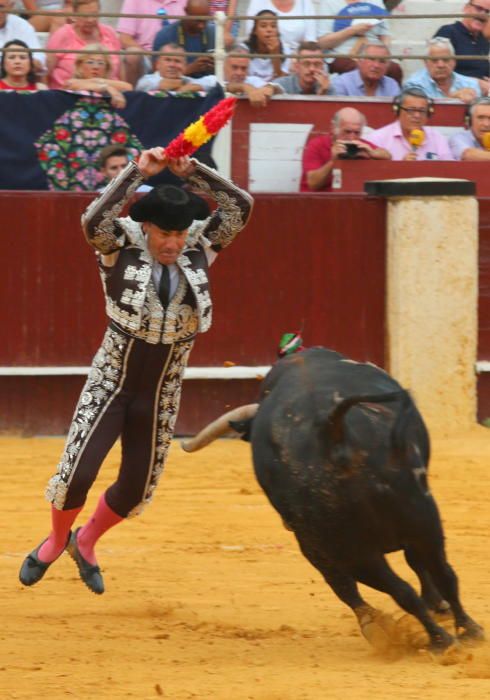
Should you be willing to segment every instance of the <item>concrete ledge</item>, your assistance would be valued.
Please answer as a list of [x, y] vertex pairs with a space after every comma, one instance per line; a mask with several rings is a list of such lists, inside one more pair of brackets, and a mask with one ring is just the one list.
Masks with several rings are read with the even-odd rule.
[[404, 178], [399, 179], [368, 181], [364, 183], [364, 190], [366, 194], [374, 196], [387, 197], [393, 197], [410, 196], [414, 197], [455, 196], [474, 196], [476, 193], [476, 183], [472, 181], [468, 180], [445, 178]]

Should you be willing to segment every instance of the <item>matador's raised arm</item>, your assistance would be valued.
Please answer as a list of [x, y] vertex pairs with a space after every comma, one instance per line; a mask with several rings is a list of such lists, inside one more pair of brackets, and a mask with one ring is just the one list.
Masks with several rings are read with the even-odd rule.
[[222, 176], [215, 170], [193, 159], [196, 166], [194, 173], [188, 177], [188, 182], [205, 194], [211, 197], [218, 203], [218, 207], [213, 213], [202, 232], [205, 237], [209, 240], [213, 249], [218, 252], [230, 244], [238, 233], [246, 224], [250, 216], [253, 205], [253, 199], [250, 194], [238, 187], [233, 183]]
[[[190, 184], [215, 200], [219, 207], [214, 211], [201, 232], [210, 242], [213, 249], [218, 252], [232, 242], [238, 232], [246, 225], [252, 209], [253, 198], [247, 193], [222, 176], [215, 170], [193, 159], [195, 167], [194, 173], [187, 179]], [[82, 216], [82, 225], [87, 242], [102, 254], [107, 255], [118, 251], [125, 243], [125, 233], [118, 220], [121, 210], [144, 180], [136, 164], [131, 161], [118, 176], [111, 181], [98, 198], [91, 203]]]

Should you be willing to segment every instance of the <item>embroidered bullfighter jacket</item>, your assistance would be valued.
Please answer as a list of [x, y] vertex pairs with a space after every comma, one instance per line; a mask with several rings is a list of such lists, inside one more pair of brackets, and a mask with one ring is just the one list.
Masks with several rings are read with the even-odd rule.
[[131, 162], [105, 189], [98, 198], [91, 203], [82, 216], [82, 226], [89, 244], [96, 249], [106, 301], [106, 313], [119, 328], [128, 334], [154, 344], [161, 343], [168, 344], [193, 338], [197, 333], [207, 331], [211, 325], [212, 309], [208, 279], [208, 253], [214, 250], [214, 255], [230, 244], [245, 225], [250, 215], [253, 199], [245, 192], [204, 164], [195, 161], [196, 171], [187, 179], [191, 185], [217, 201], [219, 207], [205, 221], [194, 221], [190, 226], [185, 247], [176, 262], [179, 272], [178, 286], [166, 309], [163, 308], [152, 278], [153, 259], [147, 247], [145, 236], [140, 224], [128, 217], [117, 218], [123, 207], [144, 180], [135, 163]]

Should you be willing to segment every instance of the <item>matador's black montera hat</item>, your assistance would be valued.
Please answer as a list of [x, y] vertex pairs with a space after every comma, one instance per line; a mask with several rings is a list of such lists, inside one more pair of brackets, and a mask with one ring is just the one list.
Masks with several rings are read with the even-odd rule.
[[189, 227], [194, 220], [202, 220], [207, 218], [210, 212], [208, 204], [205, 200], [194, 193], [172, 185], [163, 184], [154, 188], [131, 206], [129, 212], [131, 218], [138, 222], [149, 221], [165, 231], [183, 230]]

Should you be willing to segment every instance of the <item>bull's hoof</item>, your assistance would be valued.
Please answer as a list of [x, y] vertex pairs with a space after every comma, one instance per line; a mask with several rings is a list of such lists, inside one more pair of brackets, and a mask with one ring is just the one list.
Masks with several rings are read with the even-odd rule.
[[459, 665], [467, 662], [472, 657], [460, 647], [457, 643], [443, 650], [431, 655], [432, 660], [437, 664], [443, 666]]
[[463, 626], [458, 628], [457, 635], [458, 640], [462, 642], [472, 644], [480, 642], [485, 640], [484, 629], [478, 624], [474, 620], [469, 619]]
[[429, 645], [429, 635], [421, 623], [412, 615], [405, 613], [396, 620], [396, 630], [398, 642], [408, 651], [427, 649]]
[[436, 604], [429, 606], [430, 611], [434, 614], [439, 616], [452, 615], [451, 609], [449, 604], [446, 600], [442, 600]]
[[396, 644], [396, 624], [392, 616], [386, 614], [372, 608], [369, 612], [365, 612], [359, 620], [360, 628], [364, 637], [375, 650], [381, 653], [385, 654], [389, 652], [392, 653]]
[[448, 610], [431, 611], [431, 615], [435, 622], [441, 625], [447, 629], [449, 624], [451, 630], [454, 625], [454, 617], [452, 612], [450, 608], [446, 609]]
[[454, 637], [450, 634], [443, 628], [439, 627], [438, 631], [431, 635], [430, 644], [430, 651], [437, 654], [443, 652], [447, 649], [454, 645], [455, 641]]

